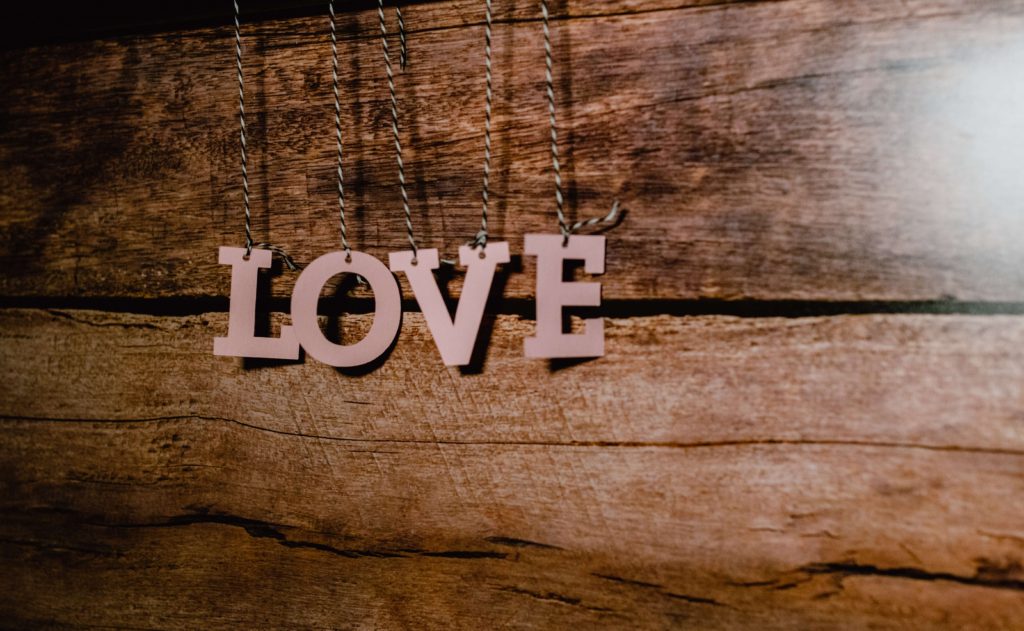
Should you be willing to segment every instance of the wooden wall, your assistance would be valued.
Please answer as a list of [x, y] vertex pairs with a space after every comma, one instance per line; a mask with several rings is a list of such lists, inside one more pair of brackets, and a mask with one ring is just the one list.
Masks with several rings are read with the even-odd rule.
[[[551, 363], [524, 359], [521, 339], [531, 333], [534, 274], [530, 258], [517, 262], [492, 304], [486, 356], [470, 370], [444, 368], [403, 278], [407, 310], [398, 343], [386, 360], [363, 371], [338, 371], [318, 363], [240, 362], [212, 356], [212, 338], [225, 333], [229, 270], [216, 264], [219, 245], [242, 245], [233, 43], [226, 22], [0, 51], [0, 473], [0, 626], [7, 628], [750, 628], [1019, 628], [1024, 617], [1024, 201], [1024, 3], [1019, 0], [565, 1], [554, 3], [555, 71], [571, 214], [602, 214], [617, 197], [629, 212], [611, 231], [604, 287], [608, 356], [587, 362]], [[256, 238], [286, 246], [302, 263], [337, 247], [329, 57], [326, 16], [300, 12], [244, 24]], [[450, 254], [477, 231], [482, 154], [482, 2], [457, 0], [407, 6], [411, 65], [397, 77], [415, 226], [421, 244]], [[492, 233], [521, 253], [524, 232], [554, 230], [539, 12], [533, 1], [495, 1], [495, 148]], [[379, 257], [405, 247], [375, 11], [361, 4], [338, 16], [352, 244]], [[367, 302], [324, 303], [354, 336], [368, 325]], [[280, 323], [295, 274], [277, 273], [266, 306]]]

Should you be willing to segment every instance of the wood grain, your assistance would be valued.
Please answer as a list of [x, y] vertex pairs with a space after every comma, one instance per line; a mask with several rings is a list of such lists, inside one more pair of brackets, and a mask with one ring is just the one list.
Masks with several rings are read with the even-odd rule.
[[[211, 338], [225, 329], [225, 314], [167, 317], [82, 311], [2, 310], [0, 557], [0, 613], [16, 626], [253, 627], [417, 626], [426, 628], [692, 625], [717, 628], [1011, 628], [1024, 612], [1022, 508], [1016, 500], [1024, 490], [1023, 317], [902, 315], [780, 319], [650, 317], [609, 320], [607, 358], [563, 367], [524, 360], [520, 340], [532, 327], [513, 316], [499, 316], [483, 373], [463, 375], [441, 366], [419, 314], [407, 314], [400, 340], [387, 362], [367, 374], [346, 374], [308, 360], [293, 365], [244, 367], [209, 353]], [[357, 335], [368, 323], [355, 315], [345, 329]]]
[[[0, 628], [428, 628], [1015, 629], [1024, 617], [1024, 320], [1024, 300], [1023, 199], [1024, 126], [1024, 0], [861, 0], [552, 2], [561, 144], [572, 217], [603, 213], [617, 196], [629, 213], [610, 231], [604, 290], [608, 355], [592, 362], [537, 362], [523, 357], [534, 280], [531, 260], [518, 261], [501, 281], [482, 336], [486, 351], [466, 370], [443, 367], [419, 313], [407, 308], [399, 341], [386, 357], [361, 371], [339, 371], [315, 362], [245, 362], [212, 356], [212, 338], [225, 333], [229, 270], [216, 265], [217, 246], [242, 244], [232, 39], [229, 28], [214, 26], [0, 51], [0, 311]], [[256, 237], [284, 245], [303, 263], [337, 246], [329, 59], [325, 17], [292, 16], [244, 24]], [[412, 64], [397, 80], [418, 240], [449, 255], [478, 229], [482, 147], [482, 8], [479, 0], [456, 0], [407, 6]], [[521, 251], [523, 233], [554, 230], [538, 8], [534, 0], [495, 3], [496, 108], [492, 235]], [[405, 247], [375, 12], [362, 3], [339, 17], [347, 187], [353, 244], [380, 257]], [[367, 331], [367, 300], [323, 301], [324, 325], [347, 340]], [[774, 317], [757, 301], [808, 301], [819, 317]], [[281, 309], [295, 275], [274, 275], [267, 310]], [[908, 313], [929, 300], [971, 301], [943, 314]], [[746, 299], [734, 312], [757, 317], [681, 314], [730, 308], [719, 300]], [[288, 318], [272, 312], [271, 330]]]
[[[1023, 214], [1015, 211], [1024, 189], [1015, 170], [1023, 144], [1018, 121], [1024, 4], [1016, 0], [922, 1], [693, 3], [560, 2], [555, 26], [559, 111], [573, 216], [604, 213], [615, 196], [630, 210], [622, 224], [609, 232], [607, 298], [726, 298], [828, 300], [1023, 300], [1024, 292]], [[0, 228], [3, 295], [168, 297], [226, 295], [228, 272], [215, 264], [218, 245], [242, 243], [231, 38], [223, 27], [0, 52]], [[286, 246], [304, 261], [337, 247], [326, 20], [301, 17], [245, 26], [256, 236]], [[450, 253], [477, 230], [482, 146], [482, 36], [478, 3], [466, 1], [409, 6], [411, 66], [398, 80], [416, 226], [421, 244]], [[508, 238], [519, 251], [523, 232], [553, 230], [551, 174], [547, 157], [540, 30], [533, 1], [497, 4], [494, 238]], [[354, 244], [378, 256], [404, 247], [374, 11], [357, 11], [340, 18], [348, 179]], [[510, 276], [508, 296], [530, 297], [533, 285], [528, 260], [524, 273]], [[287, 276], [274, 291], [284, 297], [291, 287]]]

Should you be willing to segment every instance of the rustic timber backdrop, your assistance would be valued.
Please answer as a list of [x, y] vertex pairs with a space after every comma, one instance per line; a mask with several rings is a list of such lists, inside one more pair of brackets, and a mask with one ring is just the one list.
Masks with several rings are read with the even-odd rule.
[[[1024, 615], [1024, 248], [1024, 2], [1017, 0], [566, 1], [553, 3], [556, 81], [571, 212], [578, 218], [604, 213], [617, 196], [629, 213], [610, 231], [604, 291], [608, 354], [600, 360], [556, 365], [524, 359], [521, 339], [532, 332], [533, 271], [527, 256], [493, 302], [487, 354], [473, 371], [444, 368], [404, 281], [407, 316], [388, 361], [353, 374], [316, 363], [246, 364], [212, 356], [212, 338], [225, 333], [229, 270], [216, 264], [219, 245], [243, 245], [232, 35], [227, 14], [179, 24], [118, 25], [114, 32], [21, 42], [0, 52], [0, 296], [0, 626], [7, 628], [485, 628], [496, 627], [901, 628], [1020, 628]], [[246, 23], [242, 3], [256, 238], [285, 246], [302, 262], [337, 248], [327, 7], [297, 2]], [[422, 245], [450, 254], [477, 231], [483, 120], [482, 1], [456, 0], [408, 5], [410, 66], [397, 77], [415, 221]], [[533, 0], [495, 2], [494, 236], [520, 252], [525, 231], [554, 232], [539, 11]], [[404, 247], [375, 8], [360, 2], [338, 15], [352, 245], [380, 257]], [[275, 275], [267, 305], [281, 319], [295, 274]], [[368, 325], [365, 299], [345, 322], [357, 332]]]

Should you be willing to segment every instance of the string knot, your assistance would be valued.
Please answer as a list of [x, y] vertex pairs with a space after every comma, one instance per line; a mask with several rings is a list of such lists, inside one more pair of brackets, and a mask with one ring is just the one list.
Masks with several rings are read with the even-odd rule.
[[601, 223], [613, 223], [619, 214], [619, 201], [615, 200], [609, 213], [605, 216], [592, 218], [570, 224], [566, 219], [564, 211], [564, 197], [562, 189], [561, 162], [559, 158], [554, 79], [554, 64], [551, 39], [550, 19], [548, 0], [540, 0], [542, 16], [543, 42], [545, 61], [545, 90], [547, 99], [550, 139], [550, 147], [554, 178], [557, 218], [560, 231], [563, 237], [563, 246], [568, 244], [569, 237], [581, 229]]
[[248, 258], [253, 248], [266, 249], [279, 256], [287, 268], [292, 271], [297, 271], [301, 270], [301, 266], [295, 262], [293, 258], [281, 247], [268, 243], [260, 243], [258, 244], [251, 244], [247, 247], [246, 258]]
[[482, 229], [474, 236], [475, 237], [466, 244], [473, 248], [479, 247], [482, 248], [486, 248], [488, 236], [488, 233], [486, 229]]
[[609, 213], [603, 216], [595, 217], [586, 220], [578, 221], [570, 225], [560, 221], [560, 230], [563, 236], [563, 245], [567, 244], [570, 236], [585, 228], [604, 223], [613, 224], [616, 220], [619, 214], [620, 208], [620, 204], [619, 200], [615, 200]]

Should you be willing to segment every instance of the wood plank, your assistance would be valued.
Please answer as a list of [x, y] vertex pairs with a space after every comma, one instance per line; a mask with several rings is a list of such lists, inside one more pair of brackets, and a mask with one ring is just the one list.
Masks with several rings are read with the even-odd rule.
[[[595, 448], [378, 445], [374, 448], [308, 443], [282, 436], [250, 438], [226, 425], [195, 433], [186, 426], [139, 427], [117, 433], [54, 427], [48, 447], [37, 429], [7, 427], [1, 451], [14, 476], [13, 493], [5, 493], [0, 524], [1, 614], [16, 627], [37, 624], [150, 628], [328, 628], [363, 626], [447, 628], [592, 626], [602, 628], [657, 628], [686, 623], [706, 628], [958, 628], [1015, 629], [1023, 612], [1020, 524], [1021, 458], [835, 447], [728, 447], [710, 450], [614, 450]], [[22, 464], [51, 455], [56, 457], [43, 471]]]
[[[440, 442], [690, 444], [744, 441], [862, 441], [940, 449], [1024, 449], [1017, 421], [1024, 392], [1024, 319], [1018, 316], [845, 316], [822, 318], [645, 317], [606, 320], [607, 357], [577, 364], [552, 364], [523, 357], [522, 342], [534, 325], [515, 316], [496, 317], [486, 358], [467, 372], [443, 366], [420, 314], [407, 312], [397, 345], [381, 364], [359, 373], [342, 372], [308, 358], [302, 363], [240, 365], [236, 360], [212, 356], [212, 337], [226, 333], [226, 313], [168, 317], [69, 310], [3, 310], [0, 314], [0, 387], [1, 413], [21, 417], [121, 420], [192, 417], [214, 424], [226, 420], [276, 432], [299, 432], [342, 439]], [[353, 341], [366, 332], [370, 316], [344, 316], [343, 328]], [[38, 397], [59, 385], [59, 396]]]
[[[841, 4], [820, 0], [697, 5], [690, 2], [568, 2], [559, 7], [555, 32], [560, 120], [574, 217], [603, 213], [615, 196], [631, 211], [610, 236], [605, 295], [610, 298], [731, 298], [832, 300], [1024, 300], [1024, 255], [1017, 243], [1024, 219], [1015, 209], [1024, 189], [1012, 165], [1020, 163], [1020, 38], [1024, 30], [1024, 1], [870, 1]], [[217, 246], [242, 242], [231, 40], [227, 29], [211, 28], [0, 53], [0, 236], [5, 244], [0, 293], [9, 296], [225, 296], [229, 274], [215, 263]], [[303, 261], [336, 247], [328, 53], [323, 17], [260, 22], [246, 30], [256, 234], [288, 247]], [[421, 244], [451, 252], [477, 229], [482, 138], [481, 28], [476, 1], [419, 4], [408, 9], [412, 65], [398, 80], [416, 226]], [[522, 233], [553, 229], [539, 24], [533, 1], [497, 4], [494, 238], [509, 238], [520, 251]], [[404, 246], [374, 12], [362, 11], [342, 17], [342, 68], [351, 214], [354, 244], [378, 256]], [[512, 274], [505, 291], [516, 298], [533, 295], [529, 260], [523, 273]], [[288, 295], [288, 275], [274, 292]]]
[[[315, 363], [249, 368], [210, 354], [211, 337], [225, 330], [225, 314], [169, 317], [78, 311], [1, 310], [0, 513], [0, 613], [15, 623], [151, 627], [314, 627], [360, 625], [478, 628], [486, 623], [525, 627], [583, 624], [596, 627], [695, 625], [713, 628], [962, 628], [1012, 628], [1024, 613], [1020, 493], [1024, 490], [1024, 435], [1021, 430], [1024, 317], [876, 315], [827, 318], [632, 318], [608, 321], [608, 358], [564, 367], [523, 359], [520, 338], [532, 327], [513, 316], [498, 317], [484, 370], [466, 376], [440, 365], [419, 314], [407, 314], [400, 341], [386, 363], [365, 374], [346, 374]], [[357, 335], [368, 323], [357, 315], [345, 327]]]

